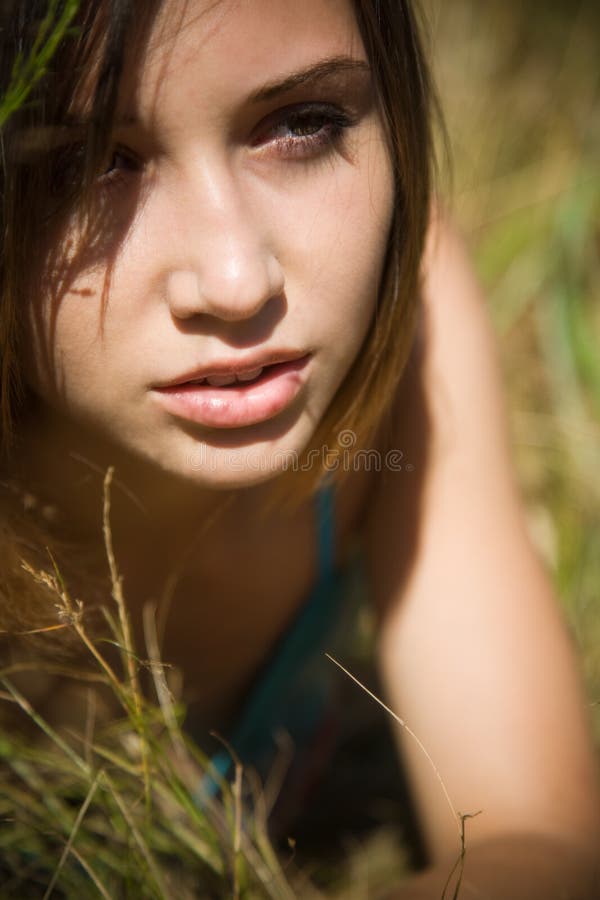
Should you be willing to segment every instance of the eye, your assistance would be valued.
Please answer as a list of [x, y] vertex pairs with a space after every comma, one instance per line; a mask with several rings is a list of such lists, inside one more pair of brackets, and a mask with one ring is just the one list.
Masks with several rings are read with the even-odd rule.
[[273, 152], [285, 158], [301, 158], [309, 159], [320, 155], [328, 150], [336, 147], [342, 140], [347, 129], [356, 124], [351, 116], [339, 107], [323, 103], [311, 103], [288, 107], [278, 111], [262, 123], [253, 144], [260, 152]]
[[102, 186], [108, 186], [126, 177], [128, 173], [135, 173], [140, 171], [142, 166], [141, 161], [133, 151], [123, 147], [115, 147], [112, 151], [109, 162], [106, 168], [98, 177], [98, 183]]

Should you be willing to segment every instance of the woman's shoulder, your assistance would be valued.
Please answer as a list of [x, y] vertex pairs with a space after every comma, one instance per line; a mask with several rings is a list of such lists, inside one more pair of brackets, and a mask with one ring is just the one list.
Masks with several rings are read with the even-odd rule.
[[448, 218], [438, 214], [432, 222], [423, 263], [421, 313], [410, 358], [379, 434], [383, 466], [371, 488], [366, 527], [368, 551], [378, 572], [392, 571], [396, 589], [386, 582], [381, 596], [398, 595], [398, 585], [404, 582], [420, 561], [425, 535], [433, 529], [455, 530], [463, 503], [469, 495], [490, 491], [509, 518], [518, 518], [518, 500], [513, 478], [497, 350], [483, 295], [462, 236]]
[[[460, 811], [485, 811], [469, 825], [472, 841], [520, 827], [533, 833], [553, 825], [558, 833], [580, 835], [597, 827], [595, 771], [572, 650], [547, 579], [531, 543], [513, 472], [496, 346], [479, 286], [461, 237], [445, 223], [431, 236], [424, 268], [422, 344], [406, 372], [395, 401], [390, 433], [414, 470], [383, 474], [371, 503], [367, 538], [372, 594], [382, 613], [379, 653], [389, 707], [402, 713], [442, 772], [446, 789]], [[445, 816], [443, 795], [414, 741], [402, 741], [433, 854], [447, 853], [454, 840], [452, 816]]]

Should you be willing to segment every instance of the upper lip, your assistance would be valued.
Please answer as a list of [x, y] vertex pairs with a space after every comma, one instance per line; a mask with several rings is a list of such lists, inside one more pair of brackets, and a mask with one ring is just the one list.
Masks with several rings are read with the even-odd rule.
[[249, 356], [239, 356], [233, 359], [215, 361], [211, 363], [201, 366], [156, 385], [159, 388], [173, 387], [208, 377], [228, 375], [243, 375], [257, 369], [277, 364], [294, 361], [308, 355], [307, 351], [281, 350], [275, 350]]

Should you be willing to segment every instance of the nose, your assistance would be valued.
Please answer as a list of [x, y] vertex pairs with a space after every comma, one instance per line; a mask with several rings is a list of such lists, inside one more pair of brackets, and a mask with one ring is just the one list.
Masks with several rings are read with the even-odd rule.
[[282, 294], [284, 286], [283, 270], [261, 226], [259, 211], [251, 211], [244, 199], [230, 190], [226, 197], [224, 191], [217, 192], [213, 190], [195, 198], [194, 209], [189, 211], [177, 236], [180, 249], [177, 262], [168, 273], [167, 293], [171, 314], [182, 321], [204, 313], [226, 321], [245, 320], [257, 315], [269, 300]]

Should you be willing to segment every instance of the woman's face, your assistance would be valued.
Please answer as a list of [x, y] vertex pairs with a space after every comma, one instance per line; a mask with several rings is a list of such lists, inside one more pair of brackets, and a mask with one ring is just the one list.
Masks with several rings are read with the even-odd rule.
[[125, 74], [110, 163], [95, 185], [100, 231], [90, 246], [82, 246], [75, 219], [51, 239], [40, 294], [32, 305], [28, 378], [45, 411], [46, 435], [75, 430], [89, 455], [96, 444], [111, 447], [116, 461], [123, 452], [206, 486], [250, 484], [277, 472], [306, 446], [359, 351], [373, 315], [393, 209], [393, 178], [366, 57], [349, 0], [223, 0], [219, 2], [171, 0], [163, 4], [142, 55]]

